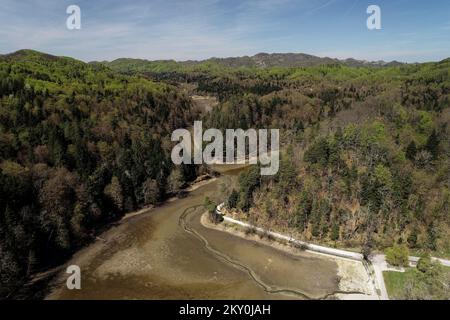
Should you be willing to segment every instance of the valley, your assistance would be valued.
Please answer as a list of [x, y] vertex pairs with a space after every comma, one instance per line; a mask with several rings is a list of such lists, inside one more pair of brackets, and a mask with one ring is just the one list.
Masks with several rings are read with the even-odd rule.
[[76, 254], [68, 264], [81, 265], [84, 290], [72, 291], [65, 289], [65, 275], [61, 274], [61, 281], [47, 298], [52, 299], [247, 299], [301, 299], [318, 298], [329, 295], [338, 289], [337, 265], [331, 260], [304, 253], [290, 254], [253, 241], [241, 239], [223, 232], [206, 228], [199, 222], [204, 210], [202, 203], [204, 196], [213, 196], [219, 186], [219, 180], [207, 184], [193, 191], [185, 198], [170, 202], [141, 215], [129, 219], [99, 236], [104, 241], [98, 241]]
[[[212, 59], [195, 63], [125, 59], [109, 62], [85, 63], [71, 58], [54, 56], [30, 50], [22, 50], [0, 57], [0, 197], [0, 265], [2, 269], [0, 295], [26, 297], [43, 294], [49, 299], [201, 299], [260, 299], [335, 299], [348, 275], [335, 260], [302, 252], [287, 252], [253, 239], [234, 236], [201, 223], [201, 214], [220, 203], [253, 225], [291, 235], [300, 241], [356, 251], [366, 259], [385, 251], [400, 268], [410, 251], [426, 260], [426, 255], [445, 258], [450, 256], [450, 170], [450, 126], [450, 60], [419, 64], [380, 63], [351, 65], [335, 60], [325, 62], [310, 56], [267, 55], [249, 58]], [[197, 163], [176, 165], [170, 158], [174, 144], [170, 137], [176, 129], [189, 130], [195, 121], [202, 121], [204, 128], [256, 130], [277, 129], [280, 134], [279, 170], [273, 175], [261, 176], [259, 164], [230, 174], [230, 168]], [[407, 287], [420, 280], [429, 299], [448, 297], [446, 274], [430, 263], [422, 271], [412, 272]], [[70, 263], [80, 265], [83, 276], [83, 291], [64, 290], [64, 273], [38, 290], [25, 290], [30, 282], [45, 280], [51, 271]], [[423, 292], [406, 291], [402, 297], [420, 297]], [[205, 175], [215, 177], [200, 184], [193, 183]]]

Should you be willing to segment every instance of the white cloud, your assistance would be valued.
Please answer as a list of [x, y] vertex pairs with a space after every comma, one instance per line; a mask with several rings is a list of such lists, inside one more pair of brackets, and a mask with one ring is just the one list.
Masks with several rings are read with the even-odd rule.
[[[430, 27], [425, 37], [424, 30], [410, 29], [410, 35], [393, 32], [379, 35], [379, 42], [387, 49], [367, 48], [367, 34], [352, 33], [352, 43], [348, 45], [345, 31], [334, 28], [329, 15], [329, 9], [333, 9], [333, 16], [341, 14], [346, 17], [340, 20], [344, 25], [350, 13], [359, 1], [347, 2], [336, 0], [247, 0], [240, 1], [228, 0], [139, 0], [128, 1], [114, 0], [46, 0], [0, 0], [0, 54], [24, 48], [29, 48], [60, 55], [71, 56], [85, 60], [109, 60], [121, 57], [135, 57], [151, 59], [173, 59], [180, 60], [230, 56], [250, 55], [262, 51], [276, 52], [291, 51], [320, 54], [328, 52], [331, 57], [340, 53], [334, 50], [345, 44], [348, 51], [341, 54], [341, 58], [353, 57], [369, 59], [378, 59], [401, 54], [415, 59], [414, 52], [420, 55], [424, 43], [433, 39], [443, 41], [447, 35], [444, 30], [450, 26], [441, 22], [439, 32]], [[65, 28], [66, 6], [77, 2], [82, 11], [82, 29], [70, 31]], [[449, 45], [437, 45], [426, 51], [444, 51]], [[362, 11], [361, 26], [364, 26], [366, 11]], [[420, 46], [410, 39], [422, 39]], [[356, 48], [354, 53], [348, 48]]]

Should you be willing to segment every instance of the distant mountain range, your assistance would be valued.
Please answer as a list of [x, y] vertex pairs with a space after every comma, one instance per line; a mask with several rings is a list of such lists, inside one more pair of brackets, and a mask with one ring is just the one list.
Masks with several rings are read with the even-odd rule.
[[359, 60], [351, 58], [343, 60], [326, 57], [322, 57], [301, 53], [259, 53], [253, 56], [232, 57], [224, 58], [212, 58], [204, 60], [190, 60], [186, 61], [164, 60], [153, 61], [140, 59], [121, 58], [110, 62], [101, 62], [111, 67], [120, 69], [120, 66], [127, 65], [141, 66], [148, 63], [160, 66], [185, 66], [206, 65], [211, 64], [233, 68], [247, 67], [252, 68], [289, 67], [293, 68], [298, 67], [306, 67], [337, 64], [352, 67], [389, 67], [402, 65], [403, 63], [396, 61], [387, 62], [383, 61], [371, 61]]
[[303, 67], [334, 64], [343, 64], [349, 66], [355, 67], [372, 66], [377, 67], [402, 65], [402, 63], [395, 61], [390, 62], [380, 61], [371, 61], [357, 60], [352, 58], [344, 60], [335, 59], [327, 57], [322, 57], [301, 53], [259, 53], [250, 57], [246, 56], [233, 58], [213, 58], [205, 60], [231, 67], [258, 67], [262, 68], [271, 67]]
[[[345, 59], [339, 59], [326, 57], [322, 57], [301, 53], [259, 53], [252, 56], [217, 58], [213, 57], [205, 60], [189, 60], [185, 61], [165, 60], [150, 60], [140, 59], [122, 58], [111, 61], [102, 61], [101, 63], [116, 69], [125, 64], [129, 65], [140, 66], [151, 63], [150, 64], [169, 67], [182, 66], [209, 65], [216, 65], [233, 68], [238, 68], [243, 67], [252, 68], [288, 67], [292, 68], [299, 67], [309, 67], [313, 66], [337, 64], [344, 65], [351, 67], [386, 67], [397, 66], [405, 64], [397, 61], [386, 62], [381, 60], [379, 61], [371, 61], [359, 60], [351, 58]], [[20, 50], [12, 53], [1, 55], [0, 56], [4, 58], [20, 57], [30, 53], [41, 54], [47, 58], [54, 57], [50, 55], [32, 50]], [[90, 62], [93, 63], [100, 63], [98, 62]]]

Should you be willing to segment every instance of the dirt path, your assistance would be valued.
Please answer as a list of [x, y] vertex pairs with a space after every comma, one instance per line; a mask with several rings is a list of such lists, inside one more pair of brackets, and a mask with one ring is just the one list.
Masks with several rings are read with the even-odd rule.
[[383, 271], [388, 269], [387, 266], [384, 255], [374, 255], [371, 259], [372, 265], [374, 269], [374, 273], [377, 287], [379, 291], [381, 300], [389, 300], [389, 298], [385, 284], [383, 275]]
[[[395, 268], [389, 265], [386, 260], [386, 256], [383, 254], [376, 254], [370, 258], [372, 265], [374, 269], [376, 283], [378, 288], [380, 292], [380, 300], [389, 300], [389, 296], [386, 288], [384, 280], [383, 271], [388, 271], [403, 272], [406, 270], [403, 268]], [[432, 256], [432, 260], [440, 262], [442, 265], [450, 267], [450, 262], [449, 260], [433, 257]], [[411, 266], [417, 264], [419, 257], [409, 256], [409, 262]]]

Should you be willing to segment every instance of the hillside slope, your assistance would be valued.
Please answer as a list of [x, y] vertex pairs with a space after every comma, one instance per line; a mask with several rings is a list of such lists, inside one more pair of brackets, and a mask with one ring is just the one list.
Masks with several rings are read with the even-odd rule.
[[263, 69], [276, 67], [279, 68], [292, 68], [309, 67], [325, 65], [339, 65], [351, 67], [389, 67], [403, 65], [396, 61], [389, 62], [379, 61], [373, 62], [354, 59], [348, 59], [342, 60], [325, 57], [320, 57], [302, 53], [259, 53], [253, 56], [234, 57], [222, 58], [212, 58], [200, 61], [183, 61], [177, 62], [173, 60], [166, 60], [152, 61], [141, 59], [131, 59], [123, 58], [108, 62], [101, 63], [117, 71], [126, 73], [133, 72], [169, 72], [194, 71], [206, 70], [211, 71], [212, 68], [252, 68]]
[[118, 219], [122, 214], [143, 206], [157, 203], [165, 198], [167, 194], [176, 193], [185, 182], [195, 177], [195, 168], [186, 167], [175, 169], [170, 159], [170, 134], [175, 129], [190, 125], [194, 116], [190, 100], [168, 85], [155, 83], [142, 78], [121, 75], [104, 66], [87, 64], [70, 58], [57, 57], [29, 50], [24, 50], [0, 57], [0, 297], [13, 292], [34, 272], [64, 261], [76, 248], [93, 239], [96, 230], [107, 222]]

